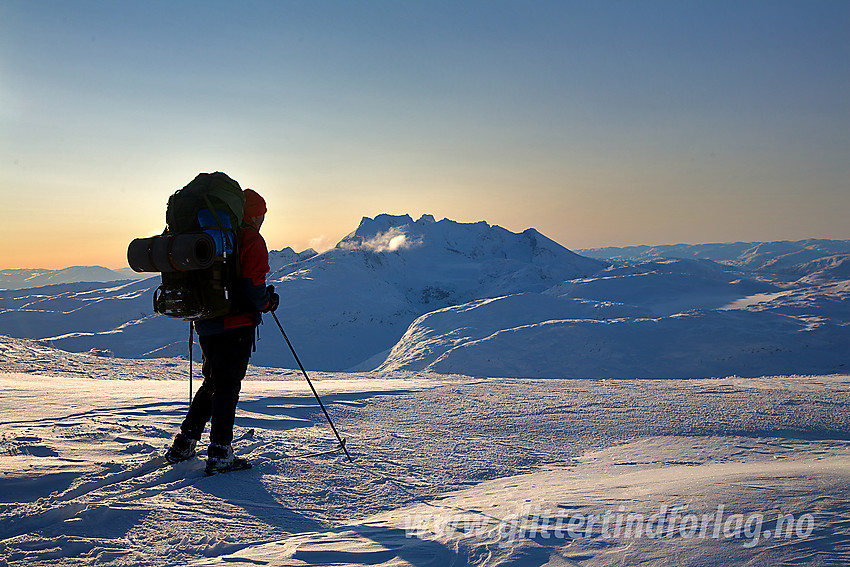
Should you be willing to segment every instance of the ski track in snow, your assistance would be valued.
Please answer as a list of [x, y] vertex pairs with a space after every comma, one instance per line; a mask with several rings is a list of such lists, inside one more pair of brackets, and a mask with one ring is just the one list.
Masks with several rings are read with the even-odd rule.
[[[736, 378], [689, 380], [592, 380], [496, 379], [403, 372], [314, 374], [316, 386], [356, 460], [352, 465], [340, 454], [304, 459], [287, 456], [334, 447], [335, 441], [304, 380], [291, 371], [251, 367], [237, 415], [237, 436], [252, 427], [256, 435], [235, 443], [236, 451], [256, 464], [251, 470], [206, 478], [203, 472], [204, 444], [198, 458], [175, 466], [162, 465], [161, 456], [184, 415], [186, 399], [186, 363], [171, 359], [136, 361], [59, 353], [30, 341], [4, 342], [0, 427], [0, 565], [54, 566], [77, 565], [519, 565], [845, 565], [850, 563], [850, 414], [847, 376]], [[745, 539], [739, 538], [556, 537], [540, 531], [511, 539], [504, 535], [548, 511], [588, 516], [621, 509], [648, 517], [664, 506], [682, 506], [682, 514], [712, 514], [722, 503], [727, 515], [763, 513], [765, 531], [780, 513], [814, 515], [813, 532], [806, 537]], [[40, 365], [43, 375], [20, 371]]]

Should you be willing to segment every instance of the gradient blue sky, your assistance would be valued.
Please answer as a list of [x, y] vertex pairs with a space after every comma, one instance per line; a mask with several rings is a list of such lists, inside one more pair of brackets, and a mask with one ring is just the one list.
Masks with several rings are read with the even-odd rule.
[[124, 267], [127, 242], [162, 231], [166, 198], [200, 172], [221, 170], [266, 196], [270, 209], [264, 229], [270, 248], [327, 248], [356, 227], [362, 215], [428, 213], [461, 221], [483, 220], [518, 231], [532, 226], [570, 248], [621, 245], [850, 237], [850, 1], [374, 1], [162, 2], [1, 0], [0, 7], [0, 188], [7, 211], [0, 226], [0, 268], [95, 264]]

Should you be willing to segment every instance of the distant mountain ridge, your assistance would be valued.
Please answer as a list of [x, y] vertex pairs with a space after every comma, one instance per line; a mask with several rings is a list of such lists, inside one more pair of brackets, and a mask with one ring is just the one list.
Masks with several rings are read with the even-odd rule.
[[278, 267], [305, 260], [317, 255], [317, 253], [314, 249], [309, 248], [301, 252], [296, 252], [290, 246], [280, 250], [269, 250], [269, 259], [270, 267], [274, 266]]
[[818, 262], [822, 263], [828, 258], [839, 260], [850, 256], [850, 240], [809, 239], [797, 241], [747, 242], [700, 244], [684, 244], [649, 246], [606, 247], [578, 250], [577, 252], [588, 257], [623, 262], [637, 262], [662, 258], [699, 259], [709, 260], [747, 270], [777, 273], [802, 274], [818, 270], [824, 267], [811, 263]]
[[[106, 282], [126, 280], [140, 280], [157, 276], [157, 274], [135, 272], [131, 268], [111, 269], [100, 266], [73, 266], [68, 268], [58, 269], [33, 269], [25, 268], [0, 270], [0, 290], [12, 290], [34, 288], [52, 285], [91, 282]], [[281, 250], [270, 250], [270, 264], [278, 267], [315, 256], [317, 252], [311, 248], [300, 252], [295, 252], [290, 246]]]
[[141, 279], [149, 276], [149, 274], [139, 274], [128, 268], [114, 270], [99, 266], [75, 266], [61, 269], [12, 269], [0, 270], [0, 290], [7, 289], [19, 289], [39, 287], [49, 285], [85, 282], [103, 282], [133, 279]]
[[[356, 229], [325, 253], [287, 249], [271, 252], [269, 281], [282, 297], [278, 315], [306, 367], [315, 370], [419, 370], [487, 376], [617, 378], [650, 377], [684, 377], [845, 372], [850, 365], [845, 347], [850, 338], [850, 261], [839, 253], [841, 245], [806, 240], [807, 244], [771, 243], [707, 246], [696, 251], [674, 246], [672, 252], [700, 258], [661, 257], [672, 249], [633, 249], [638, 259], [599, 260], [576, 254], [531, 228], [518, 234], [485, 222], [465, 223], [424, 215], [415, 221], [408, 215], [383, 215], [364, 217]], [[104, 283], [74, 283], [0, 292], [0, 334], [41, 340], [73, 352], [110, 352], [119, 357], [148, 358], [186, 356], [186, 324], [151, 313], [151, 296], [160, 279], [155, 274], [147, 280]], [[252, 363], [288, 368], [295, 365], [274, 325], [260, 326], [260, 339]]]

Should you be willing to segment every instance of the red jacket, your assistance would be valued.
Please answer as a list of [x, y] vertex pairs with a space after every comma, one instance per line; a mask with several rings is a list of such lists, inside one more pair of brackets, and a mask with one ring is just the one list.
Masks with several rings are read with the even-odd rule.
[[234, 313], [213, 319], [195, 322], [195, 330], [200, 336], [215, 334], [241, 327], [258, 325], [260, 321], [260, 313], [267, 308], [270, 299], [265, 279], [270, 269], [268, 262], [269, 257], [266, 243], [256, 227], [247, 223], [241, 231], [240, 254], [240, 280], [238, 288], [233, 291]]

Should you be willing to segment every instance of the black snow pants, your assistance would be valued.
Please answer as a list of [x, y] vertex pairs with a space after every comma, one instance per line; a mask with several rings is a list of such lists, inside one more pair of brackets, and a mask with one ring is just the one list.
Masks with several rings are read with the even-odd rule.
[[236, 407], [238, 402], [242, 381], [245, 376], [254, 343], [254, 326], [236, 328], [222, 333], [198, 337], [203, 354], [202, 373], [205, 379], [193, 399], [186, 417], [181, 426], [182, 433], [191, 439], [200, 440], [207, 421], [211, 422], [210, 443], [229, 445], [232, 441]]

